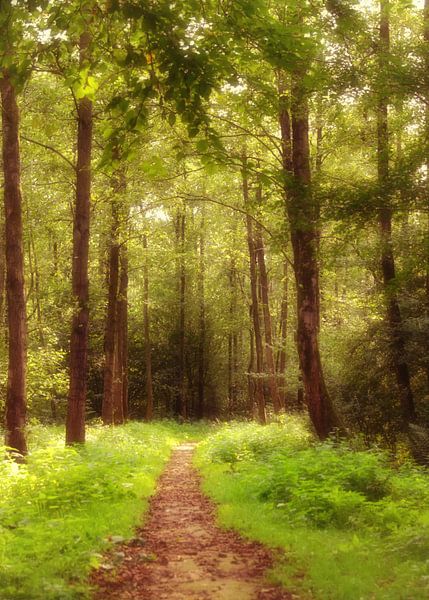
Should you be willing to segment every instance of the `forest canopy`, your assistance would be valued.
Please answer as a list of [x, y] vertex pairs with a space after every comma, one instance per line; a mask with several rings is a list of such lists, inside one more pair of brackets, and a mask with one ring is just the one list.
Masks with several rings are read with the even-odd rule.
[[409, 438], [415, 458], [426, 461], [429, 419], [429, 2], [405, 0], [294, 0], [174, 1], [85, 0], [73, 1], [0, 1], [0, 80], [2, 119], [2, 234], [0, 248], [0, 401], [5, 414], [6, 445], [25, 455], [27, 421], [65, 422], [68, 444], [85, 441], [85, 420], [101, 417], [104, 424], [120, 424], [131, 418], [219, 419], [255, 418], [262, 423], [285, 411], [307, 411], [317, 436], [359, 434], [366, 444], [380, 443], [392, 449]]

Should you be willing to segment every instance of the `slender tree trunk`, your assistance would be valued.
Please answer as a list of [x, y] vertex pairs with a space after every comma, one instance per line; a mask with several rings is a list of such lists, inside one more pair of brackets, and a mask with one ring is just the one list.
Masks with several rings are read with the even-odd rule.
[[[425, 129], [426, 151], [426, 185], [428, 195], [429, 193], [429, 0], [425, 0], [424, 7], [424, 27], [423, 31], [425, 46], [425, 58], [426, 70], [425, 97], [426, 103], [425, 110]], [[429, 212], [427, 216], [426, 235], [426, 249], [426, 275], [425, 282], [426, 304], [426, 318], [429, 319]], [[426, 375], [429, 385], [429, 358], [426, 362]]]
[[[305, 399], [314, 428], [321, 439], [326, 438], [340, 423], [333, 406], [325, 384], [319, 349], [319, 269], [317, 251], [319, 235], [318, 226], [318, 207], [311, 190], [311, 177], [309, 147], [308, 104], [303, 83], [305, 72], [295, 73], [292, 89], [292, 154], [293, 180], [290, 186], [289, 155], [283, 155], [285, 171], [286, 203], [289, 219], [294, 260], [294, 266], [297, 294], [297, 342], [299, 359], [305, 394]], [[283, 140], [283, 149], [290, 147], [290, 139], [284, 129], [286, 119], [284, 107], [280, 115]]]
[[6, 301], [5, 297], [6, 285], [6, 257], [5, 234], [4, 205], [4, 202], [0, 206], [0, 233], [1, 231], [0, 240], [0, 324], [1, 340], [3, 343], [4, 336], [5, 314], [5, 307]]
[[228, 336], [228, 388], [229, 410], [230, 415], [234, 414], [236, 410], [237, 398], [237, 382], [238, 360], [238, 337], [236, 329], [237, 305], [237, 279], [236, 262], [233, 256], [230, 261], [229, 272], [230, 308], [229, 306], [230, 328]]
[[185, 209], [183, 208], [178, 212], [176, 220], [176, 237], [178, 257], [178, 286], [179, 308], [178, 355], [178, 400], [176, 409], [176, 413], [183, 419], [187, 418], [186, 377], [186, 357], [185, 352], [186, 330], [186, 277], [185, 254], [185, 243], [186, 221]]
[[256, 226], [255, 245], [256, 257], [259, 268], [261, 297], [262, 311], [264, 323], [265, 351], [265, 356], [268, 373], [269, 373], [268, 384], [270, 392], [270, 397], [273, 404], [274, 412], [279, 413], [281, 409], [281, 403], [278, 389], [273, 347], [273, 343], [272, 324], [269, 303], [269, 292], [268, 277], [265, 260], [265, 251], [263, 238], [260, 228]]
[[128, 285], [129, 281], [128, 270], [128, 252], [127, 245], [123, 243], [120, 258], [121, 271], [120, 272], [119, 295], [118, 311], [120, 315], [121, 327], [119, 330], [119, 344], [122, 349], [122, 383], [121, 387], [122, 395], [122, 415], [123, 421], [128, 420], [129, 412], [128, 389], [129, 382], [128, 377]]
[[232, 393], [232, 387], [233, 383], [232, 374], [233, 367], [232, 366], [232, 333], [231, 330], [228, 334], [228, 413], [230, 418], [232, 418], [233, 410], [233, 405], [231, 397]]
[[[252, 302], [251, 309], [255, 347], [256, 370], [255, 385], [255, 398], [257, 409], [258, 418], [261, 423], [266, 424], [266, 412], [263, 385], [263, 346], [260, 322], [259, 309], [257, 267], [257, 263], [252, 218], [246, 214], [247, 242], [248, 242], [249, 258], [251, 297]], [[243, 158], [243, 167], [242, 171], [243, 183], [243, 195], [245, 207], [249, 207], [249, 195], [247, 169], [247, 163], [246, 158]]]
[[[377, 142], [378, 178], [383, 204], [379, 211], [378, 218], [381, 246], [381, 268], [387, 307], [387, 322], [391, 337], [391, 344], [393, 355], [393, 361], [400, 397], [402, 416], [405, 425], [415, 419], [415, 411], [409, 371], [405, 358], [405, 342], [402, 330], [402, 321], [400, 309], [395, 287], [396, 278], [392, 236], [392, 210], [390, 202], [388, 186], [389, 180], [389, 139], [388, 116], [388, 96], [386, 82], [382, 82], [378, 97], [377, 122]], [[380, 0], [380, 45], [379, 58], [380, 78], [384, 77], [388, 67], [388, 55], [390, 47], [389, 18], [390, 7], [389, 0]]]
[[112, 394], [112, 424], [116, 425], [124, 423], [123, 382], [123, 315], [120, 297], [120, 293], [118, 293], [115, 336], [114, 353], [114, 364]]
[[20, 182], [19, 113], [14, 86], [7, 71], [4, 69], [0, 83], [2, 107], [2, 145], [4, 184], [6, 275], [8, 317], [8, 356], [9, 362], [6, 403], [5, 444], [23, 455], [27, 453], [25, 429], [26, 419], [26, 377], [27, 347], [26, 310], [24, 284], [22, 205]]
[[143, 237], [143, 247], [145, 251], [145, 261], [143, 273], [144, 280], [143, 287], [143, 292], [144, 332], [145, 356], [146, 393], [146, 410], [145, 417], [147, 421], [151, 421], [153, 418], [153, 396], [152, 373], [152, 359], [151, 344], [150, 327], [149, 304], [149, 283], [147, 246], [147, 237], [146, 233]]
[[[289, 107], [290, 100], [286, 92], [286, 87], [282, 75], [280, 75], [279, 86], [279, 121], [281, 136], [281, 155], [284, 174], [285, 178], [294, 176], [293, 175], [292, 144], [292, 131]], [[286, 209], [286, 217], [287, 215], [287, 207]]]
[[[29, 276], [28, 277], [28, 288], [26, 294], [26, 303], [27, 305], [31, 298], [31, 309], [32, 307], [31, 317], [35, 314], [36, 310], [34, 298], [34, 292], [35, 282], [32, 254], [30, 241], [27, 241], [27, 255]], [[30, 222], [29, 213], [27, 204], [26, 216], [26, 220], [29, 225]], [[24, 264], [25, 262], [25, 256], [24, 258]], [[24, 252], [25, 255], [25, 249]]]
[[249, 317], [252, 324], [249, 328], [249, 359], [247, 380], [248, 382], [248, 411], [249, 416], [253, 417], [253, 413], [256, 402], [255, 369], [255, 346], [254, 342], [253, 319], [253, 314], [252, 305], [249, 308]]
[[105, 327], [104, 350], [105, 357], [103, 399], [102, 406], [102, 420], [105, 425], [110, 425], [114, 423], [113, 414], [113, 391], [115, 367], [115, 361], [117, 334], [117, 308], [118, 294], [119, 272], [119, 255], [120, 251], [119, 238], [119, 225], [118, 208], [116, 202], [116, 198], [112, 198], [112, 212], [111, 233], [109, 257], [108, 301]]
[[128, 336], [127, 332], [128, 324], [128, 260], [126, 248], [123, 244], [120, 254], [120, 270], [118, 298], [116, 308], [117, 312], [116, 319], [116, 335], [114, 369], [113, 394], [113, 420], [114, 424], [123, 424], [128, 413], [128, 380], [127, 376], [128, 346], [127, 348]]
[[34, 240], [34, 235], [31, 229], [29, 233], [30, 241], [30, 252], [33, 256], [34, 278], [34, 293], [36, 308], [37, 323], [38, 325], [39, 341], [42, 347], [45, 347], [46, 344], [43, 330], [42, 315], [41, 301], [40, 284], [40, 274], [39, 267], [35, 245]]
[[281, 303], [280, 316], [280, 339], [281, 345], [278, 354], [277, 367], [277, 371], [280, 383], [280, 389], [279, 391], [281, 404], [284, 409], [286, 406], [286, 363], [287, 357], [286, 352], [287, 334], [288, 312], [288, 264], [286, 260], [284, 261], [283, 282], [283, 295]]
[[53, 276], [57, 276], [59, 272], [59, 268], [58, 243], [56, 239], [53, 240], [52, 251], [52, 257], [53, 261], [52, 268], [52, 272]]
[[[285, 180], [286, 200], [289, 195], [287, 178], [293, 178], [292, 141], [292, 130], [289, 107], [289, 99], [286, 93], [286, 87], [282, 74], [280, 74], [279, 83], [279, 121], [281, 136], [281, 155]], [[282, 405], [286, 407], [286, 352], [287, 330], [288, 304], [288, 277], [287, 260], [284, 263], [284, 281], [283, 296], [281, 308], [281, 315], [280, 334], [282, 345], [279, 354], [279, 365], [278, 367], [282, 383], [280, 394]], [[289, 219], [288, 210], [288, 200], [285, 204], [286, 219]]]
[[199, 338], [198, 361], [198, 395], [197, 408], [198, 418], [203, 419], [205, 412], [205, 381], [206, 359], [205, 355], [206, 345], [206, 315], [205, 292], [205, 211], [203, 206], [201, 215], [201, 219], [199, 241], [199, 258], [198, 281], [199, 313]]
[[40, 345], [44, 348], [45, 344], [42, 322], [42, 315], [40, 295], [40, 276], [36, 251], [35, 246], [33, 230], [28, 203], [26, 203], [27, 236], [28, 238], [27, 248], [28, 258], [28, 264], [30, 275], [30, 284], [26, 301], [31, 297], [32, 307], [32, 315], [30, 316], [36, 315], [37, 326]]
[[[70, 377], [66, 426], [66, 444], [83, 443], [85, 439], [85, 411], [87, 384], [87, 362], [88, 344], [89, 298], [88, 265], [90, 211], [92, 131], [93, 120], [92, 113], [92, 102], [86, 97], [78, 101], [77, 113], [78, 129], [77, 137], [76, 198], [73, 227], [72, 295], [75, 303], [70, 344]], [[87, 59], [91, 37], [88, 32], [84, 32], [80, 39], [80, 46], [81, 64]]]
[[322, 151], [323, 133], [323, 129], [319, 122], [316, 127], [316, 147], [315, 168], [316, 174], [320, 174], [322, 167]]

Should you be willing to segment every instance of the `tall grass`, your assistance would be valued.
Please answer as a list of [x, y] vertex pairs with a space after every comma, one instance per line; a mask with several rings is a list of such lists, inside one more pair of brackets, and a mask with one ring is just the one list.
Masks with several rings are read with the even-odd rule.
[[26, 464], [22, 465], [6, 460], [0, 463], [0, 600], [71, 600], [86, 598], [89, 592], [86, 580], [90, 570], [102, 561], [101, 553], [111, 545], [111, 536], [129, 537], [140, 520], [148, 498], [154, 490], [156, 480], [170, 454], [171, 449], [178, 441], [201, 434], [197, 428], [166, 423], [147, 424], [131, 423], [117, 428], [89, 427], [88, 440], [84, 448], [65, 448], [63, 428], [37, 426], [33, 428], [30, 441], [32, 450]]
[[219, 519], [225, 526], [237, 528], [246, 535], [272, 546], [284, 548], [286, 559], [278, 563], [273, 576], [302, 597], [323, 600], [420, 599], [429, 598], [429, 480], [427, 472], [410, 464], [395, 469], [383, 452], [355, 450], [345, 444], [317, 443], [310, 437], [304, 421], [291, 417], [283, 424], [274, 424], [264, 427], [253, 424], [232, 424], [209, 436], [200, 447], [196, 461], [204, 476], [206, 490], [219, 504]]

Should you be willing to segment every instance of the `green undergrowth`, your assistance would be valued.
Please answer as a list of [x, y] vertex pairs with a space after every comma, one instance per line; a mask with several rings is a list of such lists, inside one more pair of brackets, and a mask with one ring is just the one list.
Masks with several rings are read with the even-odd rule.
[[25, 466], [9, 461], [0, 462], [0, 600], [70, 600], [86, 598], [89, 592], [86, 580], [90, 569], [99, 565], [102, 560], [101, 554], [113, 544], [110, 536], [131, 537], [133, 529], [140, 521], [146, 505], [146, 500], [153, 492], [156, 480], [169, 456], [172, 446], [185, 439], [201, 439], [208, 428], [164, 422], [151, 424], [132, 423], [116, 428], [93, 426], [88, 429], [86, 446], [79, 448], [64, 448], [64, 429], [57, 427], [33, 427], [30, 438], [31, 453]]
[[233, 424], [225, 426], [207, 438], [199, 447], [195, 462], [204, 476], [204, 489], [219, 505], [219, 519], [224, 526], [236, 528], [247, 536], [271, 546], [285, 549], [284, 557], [275, 567], [272, 576], [300, 597], [321, 600], [368, 600], [372, 599], [413, 600], [429, 598], [429, 477], [427, 472], [410, 464], [394, 467], [383, 452], [352, 449], [351, 444], [316, 443], [307, 430], [305, 422], [298, 417], [291, 416], [283, 423], [263, 427], [255, 424]]

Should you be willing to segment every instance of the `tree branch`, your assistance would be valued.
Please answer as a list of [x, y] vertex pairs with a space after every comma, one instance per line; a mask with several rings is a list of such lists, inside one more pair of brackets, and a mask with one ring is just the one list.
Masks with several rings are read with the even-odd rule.
[[76, 167], [74, 163], [58, 150], [55, 148], [49, 145], [27, 137], [23, 135], [19, 136], [24, 140], [30, 143], [32, 143], [50, 151], [56, 154], [60, 157], [75, 171]]

